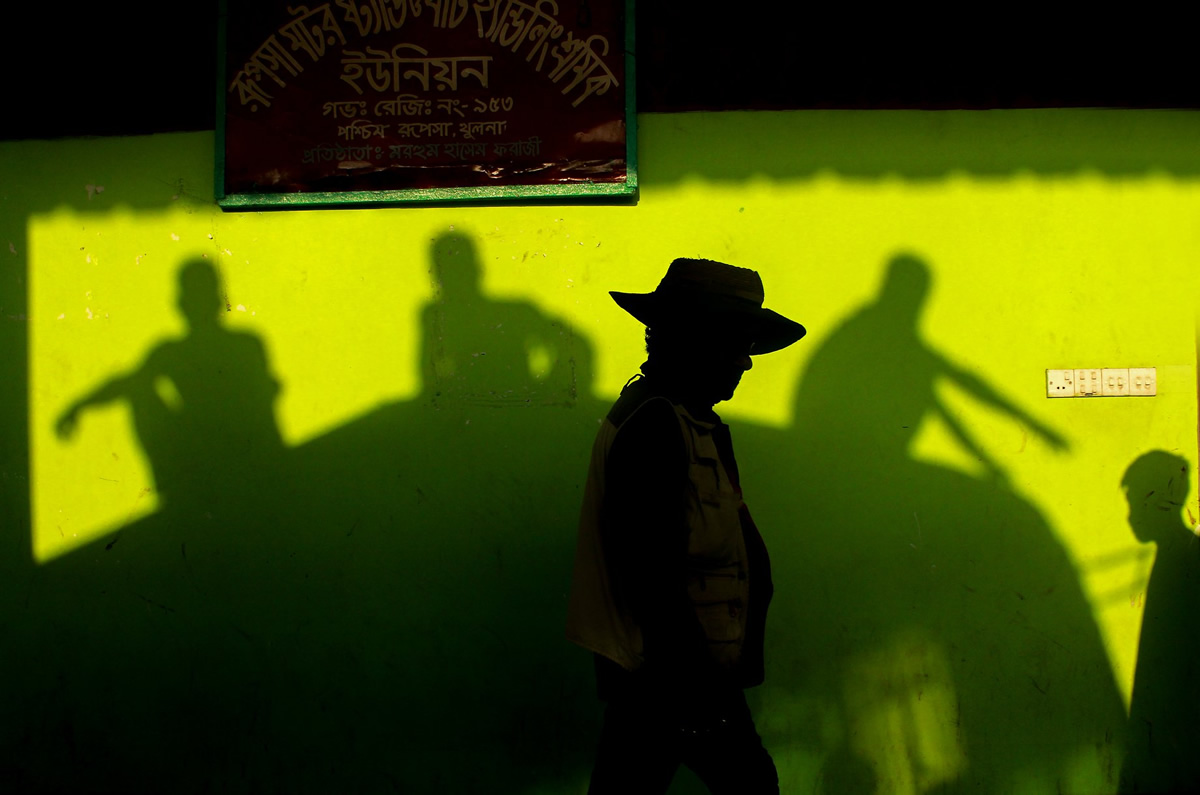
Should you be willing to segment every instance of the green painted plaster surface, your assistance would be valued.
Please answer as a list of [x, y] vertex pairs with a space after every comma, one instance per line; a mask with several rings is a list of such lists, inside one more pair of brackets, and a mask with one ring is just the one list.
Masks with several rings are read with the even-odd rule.
[[[1196, 526], [1195, 268], [1200, 196], [1196, 114], [1046, 111], [973, 113], [740, 113], [642, 116], [638, 206], [447, 207], [224, 213], [213, 204], [211, 134], [0, 144], [0, 523], [0, 626], [4, 633], [0, 784], [21, 791], [584, 792], [599, 717], [588, 656], [562, 639], [577, 508], [592, 436], [610, 401], [641, 363], [641, 328], [610, 301], [607, 290], [651, 290], [674, 256], [711, 257], [760, 270], [770, 307], [806, 323], [809, 337], [787, 351], [760, 358], [723, 414], [732, 423], [748, 501], [772, 551], [776, 594], [769, 625], [767, 681], [750, 699], [786, 792], [1114, 792], [1141, 734], [1126, 727], [1153, 546], [1135, 538], [1121, 481], [1127, 466], [1150, 449], [1182, 456], [1190, 489], [1171, 508], [1182, 527]], [[1157, 398], [1046, 400], [1045, 368], [1156, 366]]]

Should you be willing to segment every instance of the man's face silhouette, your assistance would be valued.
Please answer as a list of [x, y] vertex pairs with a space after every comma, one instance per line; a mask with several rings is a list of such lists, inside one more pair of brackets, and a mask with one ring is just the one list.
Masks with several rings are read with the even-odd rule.
[[731, 399], [737, 388], [744, 373], [753, 367], [749, 353], [752, 343], [751, 335], [743, 329], [718, 327], [714, 329], [707, 329], [698, 336], [694, 354], [693, 366], [697, 397], [707, 402], [714, 403]]
[[679, 397], [686, 401], [709, 405], [731, 399], [744, 373], [752, 367], [750, 355], [754, 331], [738, 318], [716, 315], [690, 318], [677, 324], [666, 323], [651, 329], [647, 339], [652, 362], [657, 362], [655, 373], [661, 373], [666, 380], [672, 383]]
[[732, 398], [744, 373], [752, 368], [753, 364], [749, 353], [751, 342], [742, 335], [732, 334], [726, 339], [721, 341], [714, 352], [713, 359], [714, 379], [719, 379], [714, 384], [717, 389], [718, 400], [728, 400]]

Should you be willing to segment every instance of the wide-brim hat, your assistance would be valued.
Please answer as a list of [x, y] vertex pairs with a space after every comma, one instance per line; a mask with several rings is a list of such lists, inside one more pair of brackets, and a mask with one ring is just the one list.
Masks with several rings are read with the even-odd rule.
[[753, 341], [750, 353], [754, 355], [777, 351], [790, 345], [806, 334], [804, 326], [762, 306], [765, 297], [762, 280], [756, 271], [710, 260], [681, 258], [673, 261], [658, 287], [650, 293], [609, 292], [618, 305], [648, 327], [700, 323], [725, 325], [749, 332]]

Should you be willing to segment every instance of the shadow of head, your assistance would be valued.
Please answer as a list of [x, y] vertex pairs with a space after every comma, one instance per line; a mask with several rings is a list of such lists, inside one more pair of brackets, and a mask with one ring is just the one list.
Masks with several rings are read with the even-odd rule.
[[217, 325], [223, 301], [219, 275], [213, 265], [206, 260], [197, 258], [187, 261], [180, 269], [178, 279], [177, 306], [187, 321], [192, 329]]
[[1129, 505], [1128, 520], [1135, 535], [1142, 543], [1159, 540], [1164, 532], [1169, 532], [1181, 523], [1180, 516], [1188, 491], [1188, 462], [1180, 456], [1162, 450], [1145, 453], [1133, 462], [1125, 472], [1121, 484]]
[[926, 300], [931, 287], [932, 277], [930, 269], [925, 261], [912, 253], [902, 252], [893, 256], [888, 265], [883, 285], [878, 298], [878, 304], [888, 307], [890, 313], [909, 318], [915, 323]]
[[458, 232], [446, 232], [434, 239], [430, 247], [431, 275], [436, 292], [441, 300], [451, 298], [478, 294], [480, 290], [481, 269], [474, 241], [466, 234]]

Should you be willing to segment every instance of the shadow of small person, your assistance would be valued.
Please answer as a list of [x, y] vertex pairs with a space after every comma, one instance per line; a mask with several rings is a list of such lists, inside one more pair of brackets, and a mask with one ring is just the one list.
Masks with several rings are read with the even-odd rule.
[[1188, 464], [1184, 458], [1161, 450], [1144, 454], [1131, 464], [1121, 482], [1129, 504], [1129, 523], [1139, 543], [1155, 545], [1157, 551], [1146, 592], [1129, 719], [1130, 751], [1121, 774], [1121, 791], [1133, 793], [1183, 792], [1200, 790], [1200, 632], [1200, 545], [1194, 532], [1182, 520], [1181, 515], [1188, 492]]

